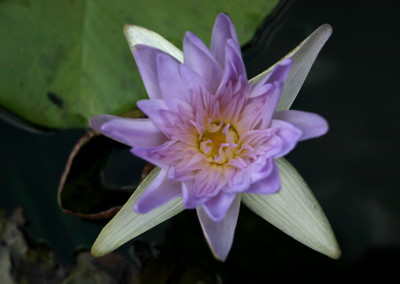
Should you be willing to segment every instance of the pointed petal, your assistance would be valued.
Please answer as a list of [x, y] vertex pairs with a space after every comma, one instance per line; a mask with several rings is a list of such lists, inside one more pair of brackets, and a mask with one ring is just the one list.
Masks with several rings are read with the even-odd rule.
[[284, 159], [277, 160], [281, 177], [281, 191], [277, 194], [268, 195], [246, 194], [242, 194], [242, 199], [246, 206], [263, 218], [281, 230], [307, 246], [332, 258], [339, 258], [341, 254], [340, 249], [338, 245], [329, 223], [323, 211], [307, 185], [300, 175], [290, 163]]
[[160, 35], [155, 32], [139, 26], [131, 25], [125, 25], [123, 30], [126, 38], [133, 53], [133, 51], [135, 46], [140, 44], [141, 45], [145, 45], [153, 47], [161, 50], [169, 54], [178, 60], [178, 61], [183, 62], [183, 54], [181, 50], [176, 47], [171, 43]]
[[266, 75], [265, 82], [258, 82], [264, 85], [273, 84], [274, 88], [263, 111], [263, 121], [265, 126], [269, 125], [281, 99], [282, 93], [283, 88], [284, 88], [287, 77], [292, 67], [292, 63], [291, 59], [285, 59], [277, 65], [275, 67], [270, 74]]
[[156, 126], [163, 132], [168, 135], [169, 133], [168, 129], [170, 125], [170, 121], [166, 121], [165, 115], [164, 117], [162, 113], [164, 111], [168, 111], [168, 108], [164, 100], [156, 100], [152, 99], [154, 100], [142, 100], [137, 102], [137, 105], [140, 110], [147, 115]]
[[241, 51], [236, 31], [234, 26], [230, 18], [225, 14], [222, 13], [218, 15], [213, 28], [210, 51], [223, 69], [225, 65], [225, 47], [227, 40], [231, 39], [233, 40], [233, 44], [238, 54], [241, 54]]
[[210, 198], [202, 196], [197, 198], [194, 195], [194, 181], [192, 180], [185, 180], [183, 181], [182, 182], [182, 194], [184, 207], [187, 209], [193, 209], [201, 205], [207, 200]]
[[129, 146], [134, 147], [138, 146], [141, 147], [156, 147], [166, 142], [166, 137], [154, 123], [149, 119], [134, 119], [108, 115], [99, 115], [91, 118], [89, 122], [92, 128], [106, 136]]
[[128, 201], [107, 225], [102, 230], [92, 247], [92, 255], [98, 257], [109, 253], [130, 240], [179, 213], [184, 210], [181, 198], [174, 199], [146, 214], [139, 214], [133, 211], [132, 207], [136, 202], [140, 196], [151, 184], [160, 172], [160, 169], [156, 168], [151, 172], [139, 186]]
[[273, 68], [270, 73], [267, 74], [264, 78], [257, 82], [256, 86], [255, 87], [260, 85], [260, 86], [271, 83], [271, 84], [277, 81], [286, 82], [288, 76], [292, 67], [293, 63], [291, 58], [285, 58], [283, 59], [273, 66]]
[[[292, 62], [290, 58], [288, 58], [276, 64], [272, 71], [265, 77], [256, 84], [251, 91], [249, 98], [249, 103], [245, 106], [245, 110], [249, 108], [248, 104], [257, 104], [257, 109], [262, 108], [262, 112], [263, 126], [264, 128], [269, 126], [272, 118], [278, 106], [281, 96], [284, 85], [292, 66]], [[253, 112], [254, 107], [250, 107], [250, 112]], [[250, 118], [246, 118], [247, 121]]]
[[181, 195], [182, 195], [181, 186], [181, 181], [169, 180], [168, 177], [168, 169], [162, 169], [161, 171], [148, 188], [140, 197], [134, 205], [133, 208], [135, 211], [141, 214], [145, 214], [154, 209]]
[[223, 72], [222, 68], [216, 61], [208, 49], [205, 45], [197, 36], [190, 32], [186, 32], [184, 39], [184, 63], [186, 64], [201, 76], [204, 80], [204, 82], [208, 84], [207, 88], [211, 93], [215, 93], [217, 89], [222, 78]]
[[[284, 156], [290, 152], [296, 145], [300, 138], [302, 134], [302, 131], [298, 128], [289, 123], [280, 120], [276, 120], [274, 119], [271, 124], [271, 128], [275, 128], [277, 130], [276, 131], [275, 135], [279, 137], [281, 139], [281, 143], [279, 143], [279, 151], [275, 152], [273, 156], [277, 158]], [[277, 148], [274, 150], [278, 150]]]
[[[202, 77], [185, 64], [181, 64], [180, 67], [180, 73], [183, 83], [191, 95], [195, 95], [201, 94], [202, 90], [202, 89], [207, 88], [207, 84]], [[191, 101], [194, 98], [190, 98], [190, 103]]]
[[275, 161], [272, 161], [271, 165], [271, 169], [267, 169], [269, 172], [267, 176], [263, 178], [252, 184], [248, 190], [246, 190], [246, 193], [263, 194], [273, 194], [279, 192], [281, 183], [280, 182], [280, 178], [278, 166], [277, 166]]
[[215, 222], [211, 219], [209, 217], [202, 207], [198, 207], [197, 210], [198, 217], [204, 234], [207, 241], [215, 257], [220, 260], [224, 262], [228, 255], [232, 245], [239, 212], [240, 204], [240, 195], [238, 194], [235, 199], [231, 205], [224, 218], [220, 222]]
[[150, 99], [163, 99], [161, 88], [159, 82], [157, 68], [157, 59], [158, 55], [165, 54], [158, 49], [149, 46], [143, 45], [136, 45], [132, 51], [134, 56], [145, 87]]
[[120, 117], [112, 115], [104, 114], [106, 115], [98, 115], [90, 118], [89, 122], [89, 126], [93, 129], [98, 132], [101, 132], [101, 127], [106, 123], [112, 120]]
[[267, 123], [266, 118], [267, 113], [264, 111], [265, 107], [270, 101], [274, 94], [275, 90], [275, 86], [271, 85], [265, 85], [264, 94], [259, 96], [248, 99], [244, 105], [239, 113], [239, 118], [236, 126], [240, 130], [238, 131], [244, 132], [250, 129], [255, 129], [260, 122], [265, 124], [263, 128], [267, 128], [271, 122]]
[[232, 40], [229, 40], [226, 45], [226, 51], [225, 68], [223, 72], [223, 77], [218, 89], [225, 89], [230, 81], [234, 86], [241, 80], [240, 84], [242, 88], [247, 86], [247, 76], [245, 67], [240, 53], [238, 53], [234, 45]]
[[288, 110], [286, 111], [282, 111], [275, 113], [274, 118], [280, 120], [287, 122], [293, 125], [302, 130], [303, 133], [299, 140], [299, 141], [317, 137], [325, 134], [328, 130], [328, 124], [326, 120], [322, 117], [317, 114], [308, 112], [292, 110]]
[[182, 80], [180, 72], [180, 65], [179, 61], [168, 55], [163, 54], [158, 56], [157, 61], [157, 66], [158, 78], [161, 91], [166, 102], [168, 105], [169, 99], [178, 99], [184, 101], [188, 101], [188, 91]]
[[[332, 33], [332, 29], [330, 25], [326, 24], [321, 26], [316, 30], [312, 34], [290, 53], [283, 58], [291, 58], [293, 61], [293, 66], [289, 74], [280, 99], [278, 110], [285, 110], [289, 109], [297, 95], [309, 71], [319, 52]], [[255, 83], [261, 80], [271, 72], [276, 64], [268, 69], [251, 80]]]
[[228, 193], [221, 191], [220, 193], [203, 204], [203, 208], [209, 217], [209, 218], [215, 222], [221, 221], [225, 216], [233, 201], [235, 199], [236, 193]]
[[167, 154], [174, 142], [175, 141], [168, 141], [163, 144], [159, 146], [151, 148], [137, 147], [129, 149], [131, 153], [159, 167], [165, 167], [170, 164], [170, 160], [168, 158]]
[[275, 159], [271, 158], [265, 158], [264, 156], [260, 156], [256, 161], [251, 164], [252, 169], [251, 170], [251, 182], [254, 183], [260, 180], [265, 178], [269, 175], [270, 175], [274, 167], [273, 163], [274, 164], [276, 165]]

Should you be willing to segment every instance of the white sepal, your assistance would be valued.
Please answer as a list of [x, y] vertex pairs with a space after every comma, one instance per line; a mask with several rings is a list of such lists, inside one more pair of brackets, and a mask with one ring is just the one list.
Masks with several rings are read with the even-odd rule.
[[308, 186], [293, 166], [286, 160], [282, 158], [277, 160], [281, 179], [281, 191], [276, 194], [266, 195], [248, 194], [246, 193], [242, 194], [242, 202], [249, 208], [257, 214], [284, 232], [307, 246], [328, 256], [336, 259], [340, 257], [341, 252], [330, 225], [323, 211]]
[[142, 27], [133, 25], [124, 25], [124, 33], [126, 38], [133, 53], [133, 51], [135, 46], [139, 44], [144, 45], [150, 46], [161, 50], [169, 54], [174, 57], [181, 62], [183, 62], [183, 54], [181, 50], [173, 45], [173, 44], [157, 33]]
[[332, 27], [328, 24], [323, 24], [293, 50], [283, 58], [272, 66], [267, 70], [250, 80], [255, 83], [268, 75], [277, 64], [286, 58], [291, 58], [293, 62], [292, 68], [289, 74], [283, 89], [277, 111], [289, 109], [295, 99], [305, 80], [315, 60], [321, 49], [329, 38], [332, 33]]
[[127, 202], [108, 224], [102, 230], [92, 247], [92, 255], [97, 257], [107, 254], [137, 236], [154, 227], [184, 210], [182, 198], [176, 198], [161, 206], [145, 214], [138, 214], [132, 209], [133, 205], [144, 191], [145, 191], [160, 172], [160, 168], [154, 168], [138, 187]]
[[234, 233], [236, 228], [239, 212], [241, 199], [239, 193], [235, 198], [225, 216], [224, 219], [218, 222], [213, 222], [201, 206], [197, 207], [197, 212], [198, 216], [204, 235], [209, 246], [215, 258], [221, 261], [225, 261], [231, 249], [234, 237]]

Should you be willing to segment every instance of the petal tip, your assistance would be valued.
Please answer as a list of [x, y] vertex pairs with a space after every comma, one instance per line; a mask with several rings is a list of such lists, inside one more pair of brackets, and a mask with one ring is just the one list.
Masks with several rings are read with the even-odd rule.
[[286, 67], [291, 67], [293, 63], [293, 60], [292, 59], [288, 57], [288, 58], [283, 59], [280, 63], [279, 61], [279, 65]]
[[97, 128], [98, 128], [97, 126], [96, 119], [95, 117], [91, 117], [88, 122], [90, 128], [94, 129], [94, 130], [98, 131]]
[[340, 258], [342, 254], [341, 250], [340, 250], [339, 246], [336, 247], [330, 250], [331, 254], [330, 256], [332, 259], [336, 259], [336, 260]]
[[212, 249], [211, 250], [211, 251], [215, 259], [221, 262], [225, 262], [226, 258], [227, 260], [228, 253], [223, 255], [219, 254], [217, 254], [217, 252]]
[[149, 32], [147, 29], [136, 25], [126, 23], [123, 28], [123, 32], [127, 40], [130, 47], [133, 48], [141, 41], [138, 40], [141, 34], [148, 32]]
[[232, 23], [231, 19], [227, 13], [222, 12], [218, 14], [216, 20], [216, 22], [222, 20], [226, 21], [231, 24]]
[[137, 213], [140, 214], [144, 212], [141, 212], [139, 204], [138, 206], [138, 201], [135, 203], [134, 204], [132, 207], [132, 210]]
[[329, 37], [332, 34], [333, 30], [333, 29], [331, 25], [326, 23], [327, 24], [324, 24], [320, 26], [321, 30], [325, 31], [328, 35], [329, 33]]
[[196, 41], [198, 39], [197, 34], [196, 36], [193, 32], [189, 31], [186, 31], [184, 35], [184, 42], [189, 42], [187, 41], [191, 42]]
[[319, 136], [325, 135], [328, 131], [329, 129], [329, 125], [328, 123], [324, 118], [323, 121], [319, 127], [320, 131], [320, 135]]
[[342, 252], [336, 239], [332, 231], [331, 230], [330, 239], [331, 240], [327, 241], [327, 244], [324, 249], [321, 250], [322, 253], [331, 258], [336, 260], [340, 258], [342, 254]]
[[223, 220], [225, 216], [226, 215], [217, 215], [210, 213], [212, 212], [207, 211], [208, 213], [208, 215], [212, 221], [217, 222], [219, 222]]
[[129, 34], [129, 31], [135, 26], [130, 24], [128, 24], [128, 23], [123, 26], [123, 31], [126, 36], [128, 32]]
[[135, 213], [141, 214], [145, 214], [149, 212], [150, 210], [151, 212], [151, 207], [150, 209], [145, 206], [144, 207], [141, 201], [141, 199], [139, 196], [139, 199], [133, 204], [132, 209]]
[[141, 33], [146, 32], [148, 32], [152, 33], [153, 32], [143, 27], [132, 24], [126, 23], [123, 27], [123, 31], [124, 35], [128, 38], [132, 35], [136, 37]]
[[111, 251], [109, 251], [105, 248], [102, 247], [100, 241], [99, 243], [99, 239], [100, 235], [99, 236], [96, 240], [91, 249], [91, 253], [93, 257], [100, 257], [105, 255], [109, 253]]
[[329, 39], [332, 34], [333, 30], [331, 25], [329, 24], [323, 24], [316, 29], [313, 34], [308, 37], [307, 39], [312, 38], [310, 37], [315, 36], [319, 37], [322, 43], [322, 45]]
[[102, 128], [104, 124], [113, 119], [117, 117], [116, 116], [110, 115], [98, 115], [91, 117], [89, 120], [89, 126], [93, 129], [98, 132], [102, 132]]

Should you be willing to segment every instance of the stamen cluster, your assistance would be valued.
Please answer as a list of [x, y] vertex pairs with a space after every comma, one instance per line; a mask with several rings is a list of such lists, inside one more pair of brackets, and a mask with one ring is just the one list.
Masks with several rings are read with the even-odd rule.
[[210, 122], [210, 119], [207, 125], [207, 129], [201, 136], [199, 143], [199, 150], [207, 156], [210, 163], [215, 163], [219, 165], [227, 164], [230, 158], [233, 158], [238, 148], [239, 135], [235, 129], [228, 124], [224, 124], [222, 121], [216, 122]]

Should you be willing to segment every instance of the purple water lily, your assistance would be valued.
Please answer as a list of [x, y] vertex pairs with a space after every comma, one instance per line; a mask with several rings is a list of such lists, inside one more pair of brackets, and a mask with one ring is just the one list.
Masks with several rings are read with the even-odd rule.
[[284, 85], [292, 66], [292, 60], [288, 58], [277, 64], [269, 74], [254, 84], [248, 81], [235, 28], [227, 15], [221, 13], [217, 18], [213, 30], [210, 49], [195, 35], [189, 32], [185, 34], [183, 46], [183, 63], [167, 53], [154, 47], [138, 44], [132, 50], [150, 99], [139, 101], [137, 105], [149, 117], [145, 119], [131, 119], [108, 115], [95, 116], [90, 121], [91, 127], [109, 137], [132, 147], [132, 153], [154, 164], [162, 170], [132, 207], [138, 213], [145, 214], [171, 200], [181, 196], [185, 209], [196, 209], [204, 233], [215, 255], [223, 261], [227, 256], [231, 246], [240, 206], [240, 194], [245, 193], [265, 195], [279, 192], [281, 184], [279, 171], [275, 159], [284, 156], [294, 148], [297, 142], [325, 134], [328, 128], [326, 121], [318, 114], [292, 110], [276, 111]]

